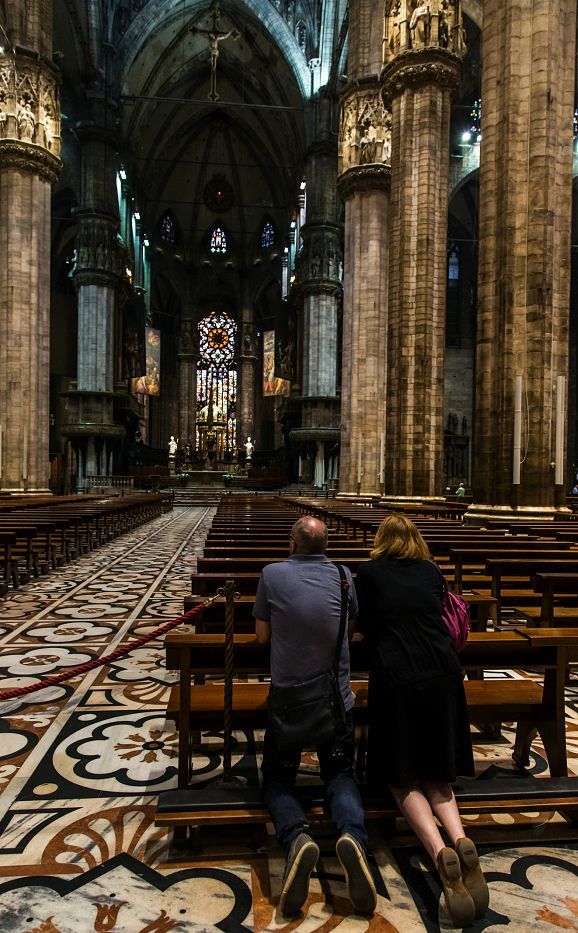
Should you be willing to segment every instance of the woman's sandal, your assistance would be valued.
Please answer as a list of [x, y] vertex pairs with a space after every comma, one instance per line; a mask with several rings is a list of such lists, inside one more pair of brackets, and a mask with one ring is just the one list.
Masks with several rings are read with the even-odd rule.
[[466, 888], [463, 881], [460, 860], [456, 851], [448, 847], [443, 847], [437, 857], [437, 867], [444, 891], [447, 908], [455, 927], [460, 928], [467, 927], [473, 923], [475, 916], [475, 905], [472, 897]]
[[467, 836], [456, 841], [455, 848], [460, 860], [463, 882], [474, 902], [476, 913], [476, 918], [484, 917], [489, 905], [489, 890], [479, 862], [479, 857], [474, 843]]

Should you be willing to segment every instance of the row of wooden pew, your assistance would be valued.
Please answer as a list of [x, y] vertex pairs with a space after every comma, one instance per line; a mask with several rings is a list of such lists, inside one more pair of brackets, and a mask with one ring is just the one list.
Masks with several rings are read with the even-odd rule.
[[173, 493], [148, 494], [106, 498], [88, 495], [55, 497], [38, 496], [21, 499], [10, 498], [0, 499], [0, 593], [5, 594], [10, 586], [17, 588], [23, 583], [71, 560], [156, 517], [172, 508]]
[[[435, 558], [452, 586], [462, 591], [472, 610], [475, 631], [462, 658], [468, 674], [467, 695], [471, 720], [484, 726], [504, 722], [516, 723], [513, 758], [521, 768], [528, 763], [530, 744], [539, 733], [556, 785], [536, 787], [523, 776], [524, 788], [492, 789], [492, 809], [528, 809], [531, 795], [533, 808], [573, 811], [578, 795], [577, 783], [563, 784], [567, 774], [564, 708], [564, 681], [568, 662], [578, 660], [578, 629], [520, 627], [506, 631], [486, 631], [501, 605], [510, 605], [511, 592], [503, 584], [514, 582], [518, 588], [521, 563], [531, 561], [544, 586], [551, 563], [572, 567], [575, 541], [556, 539], [553, 528], [519, 535], [506, 531], [467, 529], [457, 519], [415, 517]], [[236, 729], [263, 728], [266, 714], [268, 652], [254, 640], [252, 613], [259, 575], [264, 564], [287, 558], [290, 527], [302, 511], [320, 514], [301, 499], [295, 502], [252, 497], [230, 496], [221, 501], [192, 579], [192, 591], [185, 601], [185, 608], [191, 608], [231, 578], [240, 594], [235, 606], [233, 722]], [[166, 715], [177, 722], [179, 734], [179, 791], [161, 795], [156, 822], [177, 827], [203, 823], [260, 822], [267, 816], [258, 795], [226, 795], [208, 800], [190, 788], [192, 750], [204, 730], [218, 729], [222, 724], [224, 696], [223, 677], [225, 660], [224, 633], [225, 605], [222, 597], [206, 610], [194, 630], [179, 630], [166, 637], [167, 667], [180, 670], [179, 683], [172, 688]], [[344, 525], [341, 505], [332, 513], [332, 505], [323, 499], [324, 518], [331, 526], [328, 556], [349, 566], [354, 574], [360, 561], [368, 560], [367, 538], [354, 533], [351, 521], [355, 507], [348, 503], [349, 525]], [[356, 701], [354, 712], [358, 726], [364, 725], [366, 713], [368, 660], [362, 642], [352, 644], [352, 678]], [[504, 680], [483, 679], [484, 669], [544, 668], [544, 685], [528, 678]], [[458, 798], [464, 808], [483, 810], [487, 805], [470, 785]], [[495, 577], [487, 562], [517, 561], [514, 581], [504, 571]], [[375, 813], [375, 803], [367, 811]], [[358, 512], [371, 510], [362, 506]]]

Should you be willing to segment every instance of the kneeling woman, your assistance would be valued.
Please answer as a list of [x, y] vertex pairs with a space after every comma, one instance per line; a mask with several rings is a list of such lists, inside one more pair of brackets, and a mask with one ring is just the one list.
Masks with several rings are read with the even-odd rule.
[[[356, 582], [359, 606], [358, 627], [369, 641], [373, 666], [370, 679], [369, 700], [368, 779], [372, 785], [387, 783], [400, 809], [438, 868], [451, 918], [457, 926], [467, 926], [488, 908], [488, 890], [473, 842], [466, 838], [451, 785], [458, 775], [474, 775], [472, 749], [462, 667], [442, 615], [443, 580], [416, 525], [403, 515], [390, 515], [379, 527], [370, 561], [359, 566]], [[446, 832], [453, 848], [444, 845], [435, 817]]]

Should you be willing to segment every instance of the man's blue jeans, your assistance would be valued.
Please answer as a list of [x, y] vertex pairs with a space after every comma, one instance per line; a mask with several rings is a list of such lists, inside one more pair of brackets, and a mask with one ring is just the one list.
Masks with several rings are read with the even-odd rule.
[[[325, 788], [326, 799], [339, 835], [349, 833], [365, 847], [367, 840], [363, 806], [358, 788], [353, 778], [354, 734], [352, 715], [348, 712], [347, 719], [349, 729], [345, 738], [338, 741], [317, 746], [321, 775]], [[278, 750], [271, 729], [267, 728], [265, 733], [262, 768], [265, 801], [271, 814], [278, 840], [287, 852], [294, 838], [307, 827], [304, 811], [294, 793], [295, 781], [300, 763], [300, 752], [283, 753]]]

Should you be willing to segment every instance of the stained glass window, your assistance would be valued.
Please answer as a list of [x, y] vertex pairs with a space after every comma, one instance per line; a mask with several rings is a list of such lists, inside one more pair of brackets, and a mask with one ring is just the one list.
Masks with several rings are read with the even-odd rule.
[[452, 245], [449, 252], [448, 261], [448, 279], [450, 285], [457, 284], [459, 277], [459, 255], [457, 246]]
[[271, 247], [274, 245], [275, 237], [275, 233], [273, 225], [269, 222], [266, 222], [264, 225], [261, 236], [261, 244], [262, 248], [266, 249]]
[[219, 226], [213, 227], [210, 243], [210, 251], [213, 253], [225, 254], [227, 250], [227, 243], [225, 231]]
[[162, 217], [160, 228], [160, 235], [162, 240], [170, 245], [176, 245], [176, 237], [175, 222], [172, 216], [167, 213]]
[[[199, 335], [200, 360], [197, 372], [197, 408], [198, 412], [212, 400], [212, 405], [223, 414], [225, 426], [224, 448], [227, 453], [234, 453], [237, 443], [236, 404], [237, 386], [237, 374], [235, 360], [235, 344], [237, 325], [231, 317], [223, 312], [212, 312], [198, 323]], [[196, 442], [198, 449], [202, 441], [197, 428]]]

